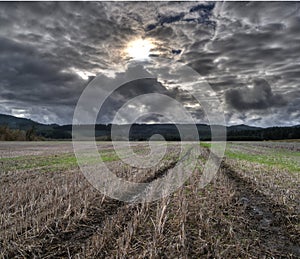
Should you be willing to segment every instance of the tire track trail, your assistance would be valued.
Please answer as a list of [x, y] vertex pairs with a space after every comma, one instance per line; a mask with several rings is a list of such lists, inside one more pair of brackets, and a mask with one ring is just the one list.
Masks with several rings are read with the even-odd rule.
[[[105, 237], [103, 245], [106, 248], [101, 252], [101, 256], [107, 256], [110, 250], [113, 250], [115, 245], [113, 241], [122, 235], [128, 225], [142, 205], [140, 204], [129, 204], [125, 202], [112, 199], [107, 197], [103, 198], [100, 194], [93, 203], [93, 207], [88, 208], [87, 217], [77, 222], [72, 222], [71, 230], [67, 230], [70, 220], [66, 219], [57, 226], [57, 222], [54, 222], [50, 225], [36, 237], [34, 237], [35, 241], [29, 240], [31, 247], [30, 249], [26, 248], [11, 252], [8, 257], [16, 257], [22, 255], [23, 257], [56, 258], [75, 256], [79, 252], [81, 252], [83, 247], [94, 234], [98, 235], [105, 234]], [[141, 182], [149, 183], [167, 174], [169, 170], [175, 167], [179, 160], [173, 160], [164, 165], [149, 176], [142, 179]], [[109, 233], [104, 229], [110, 228], [111, 232]]]
[[281, 257], [282, 256], [289, 258], [300, 258], [300, 235], [294, 227], [294, 225], [299, 224], [299, 215], [290, 215], [287, 208], [283, 205], [275, 204], [271, 199], [260, 192], [255, 187], [255, 183], [244, 178], [236, 171], [223, 161], [220, 169], [223, 174], [227, 176], [232, 183], [236, 191], [235, 198], [236, 205], [243, 207], [243, 216], [247, 219], [247, 223], [250, 229], [256, 230], [259, 234], [259, 240], [261, 247], [265, 250], [268, 255]]
[[[224, 258], [223, 252], [230, 256], [235, 256], [243, 258], [254, 258], [258, 257], [275, 258], [300, 258], [300, 235], [295, 226], [300, 224], [299, 215], [292, 214], [284, 204], [277, 204], [269, 197], [260, 192], [256, 183], [247, 178], [243, 178], [236, 168], [232, 168], [227, 160], [223, 160], [219, 170], [214, 181], [202, 191], [206, 194], [202, 201], [198, 195], [189, 197], [188, 214], [186, 225], [187, 249], [187, 258], [194, 258], [198, 257], [209, 258]], [[205, 148], [203, 155], [207, 159], [209, 155], [209, 149]], [[217, 245], [213, 242], [218, 242], [217, 236], [222, 237], [219, 241], [223, 243]], [[232, 253], [226, 249], [230, 248], [237, 249]], [[213, 153], [213, 159], [218, 159]], [[201, 236], [197, 231], [201, 231]], [[215, 236], [210, 238], [210, 234]], [[245, 244], [243, 240], [248, 241]]]

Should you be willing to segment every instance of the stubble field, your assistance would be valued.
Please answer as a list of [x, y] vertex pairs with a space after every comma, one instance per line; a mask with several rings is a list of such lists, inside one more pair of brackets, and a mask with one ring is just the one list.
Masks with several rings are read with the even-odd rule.
[[[0, 257], [9, 258], [162, 258], [300, 258], [300, 190], [300, 142], [229, 142], [220, 168], [213, 181], [204, 188], [200, 187], [202, 171], [208, 158], [211, 146], [219, 143], [200, 143], [201, 153], [197, 160], [197, 165], [188, 181], [174, 193], [162, 199], [146, 203], [128, 203], [112, 199], [96, 190], [87, 180], [78, 167], [71, 142], [0, 142], [0, 223]], [[98, 146], [102, 159], [118, 177], [137, 182], [149, 182], [171, 173], [178, 160], [180, 143], [169, 143], [167, 154], [159, 164], [149, 169], [140, 169], [128, 166], [121, 161], [109, 142], [99, 142]], [[137, 142], [132, 144], [134, 151], [141, 154], [149, 152], [147, 143]]]

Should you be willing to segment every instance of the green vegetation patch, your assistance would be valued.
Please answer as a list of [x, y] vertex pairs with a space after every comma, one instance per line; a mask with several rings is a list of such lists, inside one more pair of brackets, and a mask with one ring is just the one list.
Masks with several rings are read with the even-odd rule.
[[209, 148], [210, 149], [212, 144], [210, 143], [204, 142], [200, 142], [200, 146], [202, 147]]
[[[72, 153], [68, 153], [66, 154], [62, 154], [46, 156], [24, 156], [12, 158], [1, 158], [0, 161], [2, 164], [3, 171], [20, 170], [24, 170], [38, 168], [73, 168], [78, 166], [76, 156]], [[107, 162], [119, 160], [119, 157], [115, 153], [111, 152], [106, 152], [101, 154], [102, 161]], [[87, 156], [86, 162], [91, 163], [95, 163], [99, 162], [99, 158], [88, 158]]]
[[271, 155], [253, 154], [248, 154], [240, 152], [234, 152], [230, 150], [226, 150], [225, 154], [227, 158], [234, 159], [245, 160], [249, 162], [257, 163], [262, 164], [269, 166], [275, 166], [284, 169], [286, 169], [291, 172], [299, 172], [300, 170], [299, 163], [296, 161], [285, 156], [280, 155], [279, 153]]

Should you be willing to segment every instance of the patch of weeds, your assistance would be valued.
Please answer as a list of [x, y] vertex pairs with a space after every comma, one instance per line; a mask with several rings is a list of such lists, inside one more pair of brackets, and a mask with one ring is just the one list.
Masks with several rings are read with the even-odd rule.
[[210, 149], [212, 144], [210, 143], [204, 142], [200, 142], [200, 146], [202, 147], [209, 148]]

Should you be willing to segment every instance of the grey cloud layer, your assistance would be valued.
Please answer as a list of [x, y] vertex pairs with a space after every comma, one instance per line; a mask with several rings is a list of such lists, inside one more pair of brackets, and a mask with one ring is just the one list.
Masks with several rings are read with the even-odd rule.
[[225, 96], [228, 104], [234, 108], [241, 111], [246, 110], [260, 110], [269, 108], [274, 107], [280, 107], [286, 105], [286, 101], [283, 99], [282, 95], [274, 94], [270, 86], [266, 80], [262, 80], [256, 79], [251, 87], [247, 87], [231, 89], [226, 91]]
[[[299, 3], [295, 2], [284, 3], [276, 2], [249, 3], [243, 2], [224, 3], [172, 2], [63, 2], [45, 2], [41, 3], [0, 3], [0, 112], [9, 113], [23, 109], [23, 115], [46, 123], [71, 123], [72, 113], [78, 98], [90, 79], [83, 79], [78, 75], [85, 72], [87, 76], [106, 74], [114, 70], [121, 71], [127, 69], [127, 61], [122, 53], [128, 42], [137, 37], [150, 37], [158, 42], [153, 52], [163, 57], [184, 62], [188, 64], [210, 83], [223, 104], [229, 124], [242, 123], [266, 126], [300, 124], [300, 95], [299, 90], [300, 72], [300, 20]], [[134, 84], [123, 88], [112, 96], [103, 111], [106, 117], [105, 122], [111, 119], [121, 104], [131, 96], [153, 91], [164, 93], [183, 102], [200, 123], [203, 118], [203, 113], [186, 91], [175, 84], [175, 88], [165, 87], [172, 84], [170, 79], [167, 84], [145, 81], [139, 89]]]

